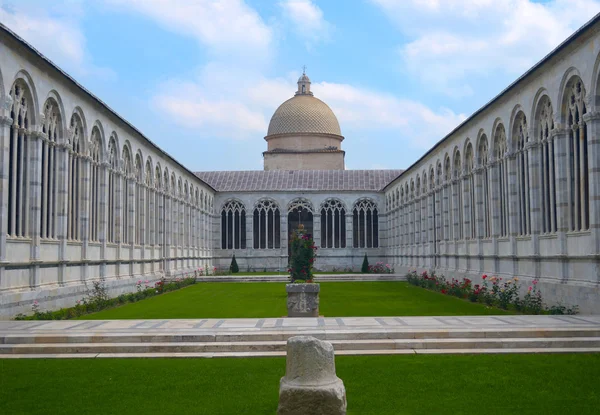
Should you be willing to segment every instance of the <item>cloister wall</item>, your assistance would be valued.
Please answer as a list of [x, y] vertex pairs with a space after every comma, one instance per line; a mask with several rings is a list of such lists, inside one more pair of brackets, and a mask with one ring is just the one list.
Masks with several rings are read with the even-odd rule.
[[163, 276], [185, 275], [211, 263], [212, 251], [211, 237], [214, 190], [155, 145], [103, 103], [6, 29], [0, 26], [0, 201], [0, 319], [29, 310], [36, 299], [44, 310], [73, 304], [82, 297], [91, 281], [104, 277], [112, 295], [133, 290], [138, 279], [154, 281]]
[[482, 274], [521, 278], [527, 287], [536, 278], [547, 300], [567, 304], [578, 304], [582, 312], [600, 312], [600, 127], [599, 98], [600, 26], [597, 20], [583, 29], [438, 143], [385, 189], [388, 230], [385, 238], [388, 253], [398, 270], [434, 270], [449, 277], [471, 277], [479, 284]]

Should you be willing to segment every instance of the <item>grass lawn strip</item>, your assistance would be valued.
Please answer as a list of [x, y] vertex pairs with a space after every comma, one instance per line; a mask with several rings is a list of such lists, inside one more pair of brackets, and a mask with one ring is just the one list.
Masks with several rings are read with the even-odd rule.
[[[0, 360], [0, 413], [5, 414], [245, 414], [274, 414], [277, 408], [279, 380], [285, 370], [285, 358], [255, 358], [251, 359], [114, 359]], [[347, 388], [349, 414], [578, 414], [597, 414], [600, 406], [600, 354], [540, 355], [423, 356], [419, 355], [387, 356], [336, 356], [337, 373]]]
[[[168, 319], [191, 318], [254, 318], [279, 317], [287, 315], [285, 284], [263, 283], [200, 283], [183, 289], [137, 302], [80, 317], [82, 319]], [[321, 286], [320, 301], [320, 314], [326, 317], [401, 316], [489, 315], [496, 314], [507, 314], [506, 311], [473, 303], [416, 287], [404, 282], [322, 282]]]

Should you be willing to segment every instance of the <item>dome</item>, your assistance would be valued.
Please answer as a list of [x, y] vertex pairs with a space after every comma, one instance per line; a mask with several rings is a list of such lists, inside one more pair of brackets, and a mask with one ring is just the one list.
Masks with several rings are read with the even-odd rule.
[[268, 129], [268, 135], [303, 133], [330, 134], [341, 136], [341, 130], [336, 116], [327, 104], [310, 94], [298, 94], [281, 104], [272, 117]]

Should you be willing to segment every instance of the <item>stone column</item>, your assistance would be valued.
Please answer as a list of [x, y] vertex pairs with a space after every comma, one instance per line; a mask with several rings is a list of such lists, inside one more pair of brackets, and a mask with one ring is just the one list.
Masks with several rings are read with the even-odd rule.
[[8, 284], [5, 267], [4, 265], [7, 261], [7, 249], [8, 217], [8, 187], [9, 169], [10, 129], [13, 121], [11, 117], [12, 99], [8, 94], [0, 107], [0, 290], [7, 288]]
[[162, 255], [163, 267], [166, 276], [170, 275], [171, 269], [171, 265], [169, 260], [171, 251], [172, 226], [172, 222], [171, 218], [172, 214], [171, 198], [166, 190], [163, 195], [164, 201], [163, 200], [164, 208], [164, 230]]
[[121, 170], [114, 171], [114, 191], [115, 209], [114, 228], [115, 241], [117, 245], [115, 257], [116, 257], [116, 265], [115, 273], [117, 277], [122, 276], [122, 270], [121, 263], [123, 252], [123, 239], [124, 224], [123, 219], [126, 212], [124, 212], [124, 207], [123, 188], [125, 179]]
[[87, 155], [81, 158], [81, 171], [82, 175], [81, 180], [81, 188], [82, 202], [80, 208], [81, 209], [80, 234], [82, 244], [81, 257], [82, 262], [81, 273], [81, 281], [84, 282], [88, 279], [88, 261], [89, 237], [90, 215], [90, 180], [91, 158]]
[[314, 242], [317, 247], [321, 247], [321, 215], [317, 213], [313, 213], [313, 236]]
[[41, 197], [41, 147], [42, 141], [45, 137], [43, 133], [37, 129], [30, 133], [28, 143], [28, 154], [29, 156], [28, 165], [23, 167], [28, 169], [28, 187], [27, 192], [29, 200], [29, 208], [27, 212], [28, 217], [26, 222], [31, 240], [30, 251], [30, 286], [33, 288], [38, 287], [40, 282], [40, 272], [39, 268], [40, 256], [40, 241]]
[[109, 171], [110, 165], [107, 161], [103, 161], [98, 168], [98, 174], [100, 183], [99, 188], [99, 207], [98, 214], [100, 219], [99, 228], [99, 240], [101, 244], [100, 253], [101, 264], [100, 265], [100, 277], [107, 277], [106, 266], [106, 251], [108, 235], [108, 205], [109, 195], [108, 191]]
[[[527, 161], [528, 159], [529, 181], [527, 190], [529, 193], [529, 204], [528, 209], [530, 216], [530, 226], [531, 234], [532, 252], [535, 258], [535, 277], [541, 277], [541, 268], [539, 260], [540, 251], [539, 244], [539, 237], [542, 228], [541, 193], [542, 182], [541, 171], [541, 147], [540, 142], [531, 140], [525, 146], [525, 150], [528, 154]], [[534, 137], [532, 130], [528, 132], [528, 137]]]
[[[567, 250], [566, 233], [568, 232], [570, 224], [569, 217], [569, 184], [568, 135], [569, 133], [567, 129], [559, 127], [558, 122], [555, 129], [550, 134], [549, 140], [554, 139], [554, 146], [555, 156], [554, 160], [555, 168], [556, 204], [557, 226], [557, 233], [559, 241], [559, 255], [563, 256], [567, 255]], [[562, 269], [559, 273], [564, 280], [568, 279], [569, 273], [568, 267], [566, 261], [562, 261]]]
[[472, 237], [477, 239], [477, 253], [479, 257], [478, 269], [479, 273], [483, 272], [484, 263], [483, 256], [483, 244], [482, 240], [485, 233], [485, 221], [484, 217], [485, 213], [484, 208], [484, 193], [483, 191], [484, 169], [479, 162], [474, 168], [472, 174], [474, 175], [475, 193], [475, 206], [472, 207], [475, 209], [475, 219], [476, 223], [474, 229], [476, 234]]
[[[589, 185], [589, 227], [594, 245], [593, 252], [600, 253], [600, 112], [591, 112], [584, 115], [583, 118], [587, 126], [588, 169]], [[598, 279], [600, 283], [600, 273]]]

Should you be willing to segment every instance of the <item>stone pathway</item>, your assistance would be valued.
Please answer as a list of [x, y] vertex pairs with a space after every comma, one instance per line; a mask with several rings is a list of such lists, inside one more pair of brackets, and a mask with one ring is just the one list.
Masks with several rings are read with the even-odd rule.
[[600, 315], [554, 316], [503, 316], [384, 317], [290, 318], [131, 320], [0, 321], [0, 358], [33, 357], [204, 357], [280, 356], [285, 354], [285, 340], [294, 335], [308, 335], [331, 341], [338, 354], [456, 353], [525, 352], [600, 352]]

